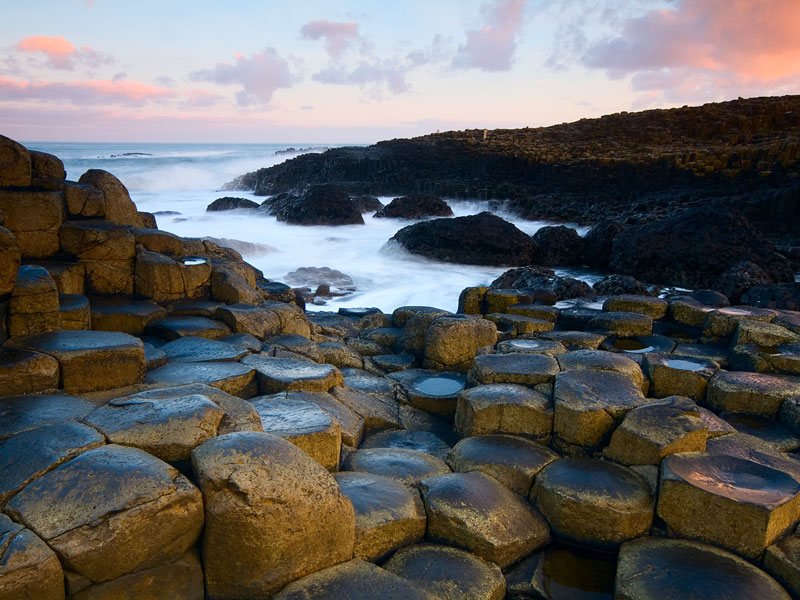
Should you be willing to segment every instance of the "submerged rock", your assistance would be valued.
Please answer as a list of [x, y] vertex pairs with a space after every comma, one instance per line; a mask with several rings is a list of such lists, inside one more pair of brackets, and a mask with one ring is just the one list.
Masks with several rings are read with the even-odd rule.
[[537, 246], [532, 239], [512, 224], [488, 212], [484, 212], [477, 215], [433, 220], [414, 224], [399, 230], [391, 239], [398, 242], [411, 253], [446, 262], [462, 264], [519, 266], [531, 263]]

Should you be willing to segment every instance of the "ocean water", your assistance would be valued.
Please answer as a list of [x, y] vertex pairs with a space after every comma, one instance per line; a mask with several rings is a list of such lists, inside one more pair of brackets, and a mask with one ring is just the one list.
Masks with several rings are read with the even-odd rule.
[[[424, 259], [410, 254], [394, 243], [387, 243], [397, 230], [413, 222], [393, 219], [374, 219], [371, 213], [364, 214], [365, 225], [331, 226], [296, 226], [278, 222], [275, 218], [247, 211], [206, 212], [207, 205], [217, 198], [229, 195], [264, 201], [249, 192], [220, 192], [220, 187], [235, 177], [258, 168], [274, 165], [307, 151], [322, 151], [323, 145], [315, 146], [291, 144], [153, 144], [47, 143], [27, 142], [27, 148], [53, 153], [64, 161], [68, 179], [77, 180], [88, 168], [104, 169], [116, 175], [126, 186], [140, 210], [156, 213], [167, 211], [178, 213], [155, 215], [159, 228], [181, 236], [222, 238], [248, 243], [235, 246], [249, 263], [262, 270], [267, 279], [283, 281], [288, 273], [302, 267], [327, 267], [338, 270], [351, 277], [357, 289], [355, 293], [328, 301], [324, 306], [308, 306], [309, 310], [336, 310], [341, 307], [377, 307], [387, 313], [402, 305], [429, 305], [455, 312], [459, 293], [464, 287], [488, 284], [507, 268], [457, 265]], [[489, 210], [488, 202], [448, 200], [457, 217]], [[522, 220], [507, 212], [494, 211], [530, 235], [547, 223]], [[556, 272], [579, 277], [591, 283], [601, 278], [595, 274], [573, 270]], [[385, 204], [392, 198], [380, 198]]]

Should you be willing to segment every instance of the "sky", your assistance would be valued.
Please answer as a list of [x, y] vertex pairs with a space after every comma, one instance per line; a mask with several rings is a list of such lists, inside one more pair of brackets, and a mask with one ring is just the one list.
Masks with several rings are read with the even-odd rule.
[[0, 133], [21, 141], [300, 143], [364, 143], [454, 129], [541, 126], [618, 112], [689, 105], [746, 97], [800, 93], [800, 0], [308, 0], [279, 2], [271, 0], [30, 0], [4, 3], [0, 25]]

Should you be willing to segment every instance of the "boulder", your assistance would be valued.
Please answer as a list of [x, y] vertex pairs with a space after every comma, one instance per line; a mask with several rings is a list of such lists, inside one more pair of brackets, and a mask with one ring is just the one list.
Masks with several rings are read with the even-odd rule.
[[26, 148], [17, 142], [0, 134], [0, 188], [9, 187], [27, 187], [31, 185], [32, 167], [30, 153]]
[[491, 477], [479, 472], [440, 475], [424, 479], [421, 483], [421, 491], [428, 518], [427, 537], [432, 540], [467, 549], [482, 558], [504, 568], [526, 556], [549, 541], [550, 533], [546, 522], [526, 501]]
[[717, 411], [728, 411], [773, 418], [777, 416], [782, 404], [787, 398], [800, 396], [800, 378], [796, 377], [734, 371], [719, 371], [710, 380], [706, 395], [706, 401], [709, 407]]
[[354, 555], [355, 521], [352, 504], [341, 493], [333, 477], [318, 463], [284, 439], [267, 433], [239, 432], [216, 437], [195, 449], [192, 455], [193, 470], [203, 493], [206, 521], [202, 542], [207, 594], [214, 598], [270, 598], [288, 583], [309, 574], [350, 559]]
[[467, 371], [479, 349], [487, 345], [493, 345], [497, 340], [497, 330], [494, 324], [487, 320], [476, 317], [464, 315], [440, 316], [430, 325], [425, 335], [424, 350], [424, 367], [439, 370], [453, 370], [463, 372]]
[[23, 265], [18, 269], [16, 283], [11, 294], [8, 305], [7, 328], [10, 336], [20, 336], [55, 331], [61, 329], [61, 315], [59, 311], [59, 299], [56, 284], [45, 268], [34, 265]]
[[357, 210], [362, 213], [379, 211], [384, 206], [377, 197], [364, 195], [360, 196], [355, 196], [350, 198]]
[[536, 249], [535, 243], [525, 234], [510, 223], [488, 212], [484, 212], [477, 215], [462, 217], [438, 219], [417, 223], [399, 230], [391, 239], [399, 243], [411, 253], [446, 262], [463, 264], [519, 266], [531, 263]]
[[489, 354], [476, 356], [468, 372], [467, 377], [468, 384], [473, 386], [487, 384], [511, 383], [531, 386], [543, 383], [551, 383], [560, 369], [555, 358], [542, 354], [516, 354]]
[[[64, 587], [64, 576], [62, 567], [57, 556], [40, 537], [21, 525], [10, 520], [6, 515], [0, 514], [0, 580], [0, 597], [11, 599], [61, 600], [65, 598]], [[3, 141], [7, 139], [0, 137], [0, 175], [3, 174]]]
[[343, 189], [333, 184], [311, 186], [302, 197], [290, 200], [276, 209], [276, 216], [278, 220], [297, 225], [335, 225], [364, 224], [363, 217]]
[[800, 311], [800, 282], [791, 282], [771, 285], [754, 285], [740, 297], [743, 304], [759, 307], [796, 311]]
[[35, 178], [49, 178], [63, 180], [66, 178], [66, 172], [62, 161], [58, 157], [48, 153], [37, 151], [29, 151], [31, 163], [31, 176]]
[[616, 577], [615, 598], [622, 600], [646, 600], [652, 598], [712, 598], [720, 600], [733, 600], [741, 598], [757, 598], [765, 600], [789, 600], [789, 594], [771, 577], [749, 562], [729, 552], [713, 546], [689, 540], [647, 537], [624, 543], [620, 550]]
[[57, 388], [59, 383], [59, 365], [56, 359], [46, 354], [5, 346], [1, 346], [0, 351], [0, 395], [31, 394]]
[[548, 442], [553, 429], [553, 402], [551, 398], [537, 391], [521, 385], [507, 383], [476, 386], [463, 391], [459, 394], [455, 417], [454, 430], [463, 437], [500, 433], [514, 434], [529, 437], [537, 441]]
[[628, 468], [599, 460], [575, 458], [563, 458], [549, 464], [537, 476], [529, 498], [546, 518], [555, 536], [574, 543], [607, 549], [618, 547], [621, 543], [648, 533], [652, 524], [654, 509], [654, 500], [649, 485], [640, 475]]
[[428, 217], [448, 217], [454, 215], [448, 204], [438, 196], [427, 194], [415, 194], [394, 199], [384, 207], [378, 210], [374, 215], [375, 218], [420, 219]]
[[573, 266], [582, 264], [583, 260], [585, 240], [580, 236], [575, 229], [562, 225], [546, 226], [541, 228], [532, 236], [534, 241], [538, 244], [538, 250], [535, 258], [537, 264], [548, 266]]
[[643, 283], [632, 277], [618, 274], [612, 274], [605, 277], [601, 280], [593, 284], [592, 286], [598, 295], [607, 296], [613, 296], [627, 294], [642, 296], [649, 296], [654, 295], [649, 287]]
[[614, 240], [610, 266], [616, 272], [633, 276], [639, 279], [683, 287], [720, 289], [719, 284], [726, 272], [737, 263], [749, 262], [763, 270], [771, 283], [793, 281], [793, 272], [787, 260], [775, 251], [775, 247], [740, 213], [720, 205], [702, 204], [669, 218], [631, 227], [617, 234]]
[[139, 227], [143, 225], [141, 218], [138, 214], [136, 206], [131, 199], [127, 189], [117, 177], [106, 171], [98, 169], [92, 169], [85, 172], [79, 179], [79, 183], [93, 186], [103, 192], [105, 207], [105, 219], [119, 225], [129, 225], [135, 227]]
[[181, 556], [196, 542], [203, 527], [203, 502], [199, 490], [169, 465], [138, 449], [107, 445], [84, 452], [72, 460], [38, 478], [9, 501], [5, 510], [14, 519], [26, 524], [52, 547], [69, 570], [94, 582], [108, 581], [134, 570], [162, 564]]
[[70, 217], [103, 218], [105, 214], [105, 198], [103, 192], [99, 189], [91, 185], [78, 183], [69, 181], [65, 181], [61, 186], [61, 191], [64, 197], [64, 202], [67, 212]]
[[260, 206], [258, 203], [248, 199], [235, 197], [230, 197], [226, 196], [215, 200], [207, 206], [206, 211], [209, 212], [226, 211], [240, 209], [256, 209]]
[[553, 292], [558, 300], [577, 298], [594, 298], [596, 293], [591, 286], [584, 282], [574, 278], [558, 276], [550, 269], [539, 266], [523, 266], [523, 267], [507, 271], [491, 283], [491, 288], [510, 288], [523, 290], [530, 288], [536, 288], [549, 290]]
[[59, 252], [59, 229], [63, 221], [63, 200], [60, 193], [56, 192], [36, 190], [0, 190], [0, 210], [3, 216], [3, 226], [12, 232], [15, 236], [22, 258], [46, 258]]
[[608, 268], [611, 258], [614, 239], [618, 233], [625, 229], [622, 225], [614, 221], [608, 220], [604, 220], [596, 225], [594, 225], [584, 237], [584, 263], [592, 267]]

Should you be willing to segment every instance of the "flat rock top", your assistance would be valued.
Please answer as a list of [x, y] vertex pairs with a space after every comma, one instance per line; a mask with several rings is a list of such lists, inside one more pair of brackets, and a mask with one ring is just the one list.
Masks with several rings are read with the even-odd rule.
[[359, 448], [398, 448], [415, 450], [441, 458], [445, 460], [450, 450], [450, 446], [435, 434], [427, 431], [417, 430], [386, 430], [371, 435], [365, 438]]
[[693, 486], [712, 494], [731, 498], [738, 501], [762, 506], [773, 507], [780, 505], [797, 495], [800, 491], [800, 484], [786, 473], [755, 462], [732, 456], [696, 452], [670, 455], [662, 462], [662, 480], [682, 480]]
[[635, 472], [625, 467], [601, 460], [577, 458], [562, 458], [545, 467], [537, 476], [536, 485], [567, 498], [578, 501], [583, 501], [613, 509], [625, 511], [635, 508], [652, 508], [653, 498], [650, 488], [645, 480]]
[[515, 405], [526, 406], [533, 405], [537, 406], [541, 405], [546, 406], [552, 405], [551, 400], [541, 393], [519, 384], [487, 384], [476, 386], [465, 390], [459, 395], [462, 399], [468, 402], [477, 410], [505, 405]]
[[558, 458], [558, 454], [546, 446], [518, 436], [499, 434], [490, 434], [465, 438], [458, 442], [451, 451], [451, 459], [456, 459], [474, 464], [480, 464], [487, 463], [511, 467], [540, 469]]
[[390, 477], [409, 485], [414, 485], [423, 478], [451, 472], [449, 468], [443, 460], [415, 450], [395, 448], [375, 448], [357, 450], [348, 456], [343, 465], [343, 470], [361, 471]]
[[542, 354], [528, 354], [514, 353], [512, 354], [493, 354], [476, 356], [473, 365], [473, 369], [487, 370], [492, 372], [528, 374], [533, 373], [554, 374], [559, 371], [558, 363], [553, 357]]
[[236, 361], [248, 355], [248, 350], [239, 349], [228, 343], [199, 337], [190, 336], [177, 339], [160, 347], [169, 360], [177, 362], [199, 362], [219, 360], [224, 361]]
[[466, 386], [466, 376], [452, 372], [437, 372], [419, 369], [409, 369], [386, 375], [396, 381], [411, 395], [438, 398], [455, 397]]
[[[396, 520], [398, 513], [410, 506], [413, 510], [415, 496], [418, 496], [418, 492], [410, 489], [396, 480], [383, 476], [371, 473], [350, 471], [333, 474], [342, 492], [350, 500], [354, 507], [357, 520], [362, 515], [373, 515], [375, 520], [387, 523]], [[408, 514], [407, 518], [415, 515]]]
[[258, 412], [265, 431], [279, 435], [303, 435], [328, 430], [333, 422], [330, 416], [317, 405], [313, 403], [301, 400], [286, 398], [266, 397], [262, 396], [250, 400]]
[[616, 580], [616, 599], [643, 600], [653, 598], [690, 598], [724, 600], [736, 600], [746, 598], [765, 600], [789, 600], [789, 594], [767, 574], [743, 559], [731, 553], [709, 545], [681, 539], [642, 538], [622, 544], [620, 552]]
[[739, 371], [718, 371], [711, 380], [710, 384], [714, 387], [727, 390], [741, 389], [755, 393], [766, 393], [770, 392], [784, 394], [795, 394], [800, 395], [800, 377], [785, 376]]
[[177, 383], [203, 383], [219, 381], [231, 377], [240, 376], [252, 372], [253, 368], [244, 364], [233, 362], [198, 362], [196, 363], [172, 363], [148, 372], [146, 379], [148, 383], [172, 382]]
[[561, 354], [567, 352], [566, 348], [560, 342], [552, 340], [536, 339], [528, 339], [519, 338], [515, 339], [500, 342], [497, 346], [497, 354], [514, 353], [547, 354], [552, 355]]
[[147, 317], [157, 314], [166, 313], [165, 309], [155, 303], [146, 301], [123, 301], [117, 300], [113, 301], [107, 300], [102, 301], [91, 301], [91, 312], [107, 315], [122, 314], [126, 314]]
[[612, 371], [578, 369], [560, 373], [556, 378], [554, 390], [554, 396], [556, 400], [556, 408], [562, 402], [576, 402], [580, 405], [602, 407], [635, 407], [647, 402], [630, 377], [624, 374]]
[[267, 357], [252, 355], [244, 358], [241, 363], [255, 369], [269, 378], [286, 382], [298, 379], [321, 378], [329, 376], [336, 368], [328, 364], [319, 364], [295, 359]]
[[86, 330], [75, 330], [71, 331], [57, 331], [27, 336], [18, 339], [18, 345], [45, 352], [76, 353], [109, 350], [125, 348], [143, 348], [143, 342], [138, 338], [124, 333]]
[[180, 475], [174, 468], [145, 452], [135, 448], [107, 445], [86, 452], [58, 468], [47, 473], [30, 484], [10, 501], [7, 506], [9, 513], [19, 517], [46, 540], [73, 529], [100, 519], [112, 513], [120, 512], [151, 501], [177, 490], [175, 479]]
[[0, 403], [0, 440], [1, 440], [26, 430], [69, 421], [78, 421], [97, 408], [97, 405], [83, 398], [66, 395], [32, 395], [22, 396], [4, 397]]

